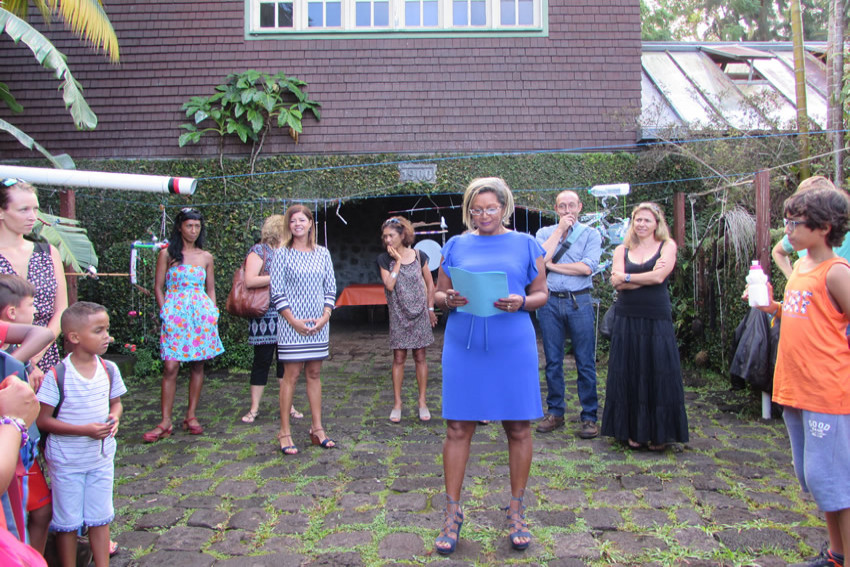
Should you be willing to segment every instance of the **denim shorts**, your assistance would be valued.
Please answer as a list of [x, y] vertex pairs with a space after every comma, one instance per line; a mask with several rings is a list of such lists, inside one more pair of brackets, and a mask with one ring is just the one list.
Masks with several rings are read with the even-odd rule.
[[785, 407], [783, 414], [790, 440], [794, 469], [803, 491], [810, 492], [819, 509], [825, 512], [833, 512], [850, 508], [850, 414], [827, 414]]
[[114, 519], [113, 490], [114, 465], [111, 461], [101, 467], [86, 471], [67, 471], [60, 467], [51, 467], [48, 460], [48, 469], [51, 480], [53, 507], [53, 518], [50, 529], [60, 532], [76, 531], [84, 525], [94, 527], [108, 524]]

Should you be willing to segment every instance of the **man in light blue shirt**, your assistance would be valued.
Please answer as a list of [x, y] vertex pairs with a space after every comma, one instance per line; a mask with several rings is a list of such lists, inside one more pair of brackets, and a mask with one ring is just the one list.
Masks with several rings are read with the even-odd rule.
[[565, 401], [565, 387], [563, 367], [566, 336], [571, 336], [577, 371], [577, 391], [582, 408], [579, 438], [590, 439], [598, 435], [597, 417], [598, 401], [596, 382], [594, 312], [591, 300], [592, 274], [599, 262], [601, 253], [601, 235], [595, 230], [578, 223], [578, 216], [583, 206], [577, 193], [569, 190], [558, 193], [555, 210], [559, 217], [558, 224], [540, 229], [535, 236], [547, 252], [545, 258], [549, 296], [547, 303], [537, 311], [542, 334], [546, 364], [547, 397], [548, 413], [537, 427], [537, 432], [548, 433], [564, 425]]

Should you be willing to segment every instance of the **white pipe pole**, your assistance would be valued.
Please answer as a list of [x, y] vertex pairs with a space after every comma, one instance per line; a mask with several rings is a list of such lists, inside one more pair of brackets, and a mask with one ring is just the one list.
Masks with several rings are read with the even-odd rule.
[[184, 195], [191, 195], [196, 191], [197, 180], [193, 178], [188, 178], [119, 173], [38, 168], [18, 166], [0, 165], [0, 178], [17, 178], [36, 185], [52, 185], [68, 187], [80, 187], [179, 194]]

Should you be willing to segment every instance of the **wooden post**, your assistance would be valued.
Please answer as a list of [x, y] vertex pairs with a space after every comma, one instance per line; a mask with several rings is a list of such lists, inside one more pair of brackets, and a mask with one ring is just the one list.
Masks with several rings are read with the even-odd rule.
[[674, 239], [679, 249], [682, 249], [685, 244], [685, 228], [686, 224], [685, 219], [685, 194], [682, 192], [676, 192], [674, 195], [674, 217], [673, 221], [674, 235]]
[[770, 252], [771, 248], [770, 235], [770, 191], [769, 187], [770, 183], [769, 170], [760, 170], [756, 175], [754, 183], [755, 195], [756, 217], [756, 245], [755, 254], [765, 272], [770, 274]]
[[[75, 219], [75, 193], [73, 189], [64, 189], [60, 191], [60, 216], [71, 219]], [[67, 285], [68, 305], [75, 303], [78, 298], [78, 281], [77, 276], [66, 276]], [[69, 267], [64, 266], [67, 273]]]

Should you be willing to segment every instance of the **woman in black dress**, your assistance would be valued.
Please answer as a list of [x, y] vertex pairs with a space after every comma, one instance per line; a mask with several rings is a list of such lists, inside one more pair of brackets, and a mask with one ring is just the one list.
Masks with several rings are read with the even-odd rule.
[[689, 441], [679, 354], [672, 321], [672, 310], [666, 282], [675, 265], [677, 246], [670, 236], [661, 208], [655, 203], [648, 202], [637, 205], [631, 214], [631, 222], [623, 244], [615, 249], [610, 283], [619, 293], [614, 312], [602, 433], [627, 444], [635, 450], [646, 446], [651, 450], [664, 450], [669, 443]]

